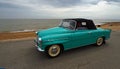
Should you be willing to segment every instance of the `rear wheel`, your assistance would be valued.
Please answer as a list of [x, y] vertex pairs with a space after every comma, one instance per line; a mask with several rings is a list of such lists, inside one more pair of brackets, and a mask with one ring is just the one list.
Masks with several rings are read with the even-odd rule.
[[52, 45], [50, 46], [46, 49], [47, 56], [48, 55], [50, 57], [58, 57], [56, 56], [60, 55], [61, 51], [61, 49], [60, 45]]
[[96, 45], [99, 46], [100, 46], [105, 42], [103, 37], [99, 37], [96, 42]]

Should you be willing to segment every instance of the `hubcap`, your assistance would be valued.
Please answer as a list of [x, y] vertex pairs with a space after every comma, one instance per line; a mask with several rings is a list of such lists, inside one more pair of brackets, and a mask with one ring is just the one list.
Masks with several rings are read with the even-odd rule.
[[54, 56], [53, 57], [58, 55], [60, 52], [60, 46], [58, 45], [53, 45], [49, 48], [49, 52], [48, 52], [50, 56]]
[[102, 45], [103, 42], [103, 38], [98, 38], [97, 43], [97, 45]]

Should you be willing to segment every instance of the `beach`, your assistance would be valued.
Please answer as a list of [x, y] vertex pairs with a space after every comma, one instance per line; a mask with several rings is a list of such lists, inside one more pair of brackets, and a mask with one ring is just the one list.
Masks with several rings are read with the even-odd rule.
[[120, 31], [120, 22], [108, 22], [106, 23], [101, 25], [101, 28], [107, 29], [111, 29], [113, 31]]
[[[35, 31], [22, 31], [24, 32], [20, 31], [22, 32], [1, 32], [0, 35], [0, 41], [7, 40], [19, 39], [18, 40], [20, 39], [27, 38], [35, 38], [36, 36]], [[111, 29], [113, 31], [120, 31], [120, 22], [107, 22], [107, 23], [100, 25], [100, 27], [98, 28]], [[44, 28], [47, 29], [47, 28], [48, 27]]]
[[27, 32], [6, 32], [0, 33], [0, 40], [6, 40], [19, 39], [28, 38], [32, 38], [36, 37], [35, 32], [36, 31], [29, 31]]

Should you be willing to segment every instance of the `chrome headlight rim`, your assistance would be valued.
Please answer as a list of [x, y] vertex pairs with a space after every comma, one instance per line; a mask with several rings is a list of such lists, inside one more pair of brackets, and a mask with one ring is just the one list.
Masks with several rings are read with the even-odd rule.
[[38, 38], [39, 41], [42, 41], [42, 38]]
[[38, 40], [38, 42], [41, 48], [42, 45], [42, 38], [39, 37]]
[[35, 33], [37, 34], [39, 32], [36, 31]]

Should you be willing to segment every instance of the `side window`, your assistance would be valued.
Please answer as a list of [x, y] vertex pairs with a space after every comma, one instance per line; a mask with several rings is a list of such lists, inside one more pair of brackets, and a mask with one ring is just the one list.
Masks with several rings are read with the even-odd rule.
[[86, 26], [86, 22], [82, 22], [82, 24], [81, 22], [82, 26]]
[[81, 24], [82, 25], [78, 26], [77, 30], [84, 30], [89, 29], [87, 27], [87, 23], [85, 22], [81, 22]]

